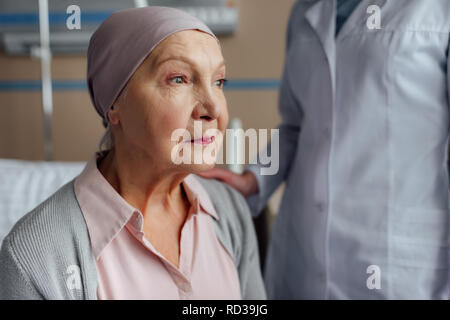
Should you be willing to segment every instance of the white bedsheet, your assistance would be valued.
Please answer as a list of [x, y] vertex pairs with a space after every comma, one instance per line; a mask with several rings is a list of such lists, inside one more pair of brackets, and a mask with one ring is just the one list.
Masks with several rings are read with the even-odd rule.
[[30, 211], [56, 191], [60, 187], [80, 173], [85, 166], [85, 162], [43, 162], [4, 159], [0, 159], [0, 244], [5, 236], [10, 230], [17, 220]]

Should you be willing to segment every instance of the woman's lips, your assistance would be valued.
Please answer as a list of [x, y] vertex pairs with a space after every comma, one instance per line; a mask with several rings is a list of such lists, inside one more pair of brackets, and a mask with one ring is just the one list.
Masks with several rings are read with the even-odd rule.
[[210, 136], [208, 137], [204, 137], [197, 139], [191, 139], [190, 141], [186, 141], [184, 142], [190, 143], [206, 145], [211, 143], [214, 142], [214, 136]]

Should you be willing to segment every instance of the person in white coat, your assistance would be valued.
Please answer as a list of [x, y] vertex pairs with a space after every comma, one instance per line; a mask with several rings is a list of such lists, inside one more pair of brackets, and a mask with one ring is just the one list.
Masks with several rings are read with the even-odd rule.
[[275, 175], [260, 175], [261, 165], [250, 165], [242, 176], [216, 168], [206, 175], [224, 180], [247, 196], [255, 215], [259, 213], [275, 189], [285, 180], [286, 186], [279, 211], [272, 230], [265, 270], [265, 281], [269, 298], [306, 299], [448, 299], [450, 291], [449, 200], [449, 176], [447, 166], [447, 147], [449, 136], [450, 65], [449, 60], [450, 0], [360, 0], [337, 33], [336, 16], [341, 0], [301, 0], [294, 5], [288, 26], [285, 68], [281, 82], [279, 106], [282, 122], [279, 128], [279, 172]]

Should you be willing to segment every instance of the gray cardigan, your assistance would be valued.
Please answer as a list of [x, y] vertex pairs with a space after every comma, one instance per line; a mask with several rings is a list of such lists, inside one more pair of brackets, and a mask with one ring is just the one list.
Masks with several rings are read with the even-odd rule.
[[[96, 264], [91, 249], [88, 230], [81, 210], [74, 192], [74, 179], [66, 184], [32, 211], [19, 220], [4, 239], [0, 253], [0, 299], [97, 299], [97, 275]], [[266, 297], [260, 269], [257, 243], [251, 216], [245, 200], [238, 192], [221, 182], [214, 180], [208, 180], [196, 177], [208, 192], [219, 216], [219, 220], [213, 219], [217, 236], [233, 258], [238, 272], [241, 289], [242, 299], [265, 299]]]

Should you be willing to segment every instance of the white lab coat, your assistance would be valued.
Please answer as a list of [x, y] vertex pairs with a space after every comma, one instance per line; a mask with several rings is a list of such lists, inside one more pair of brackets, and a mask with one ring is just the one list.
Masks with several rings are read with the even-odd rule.
[[[254, 211], [259, 212], [275, 189], [286, 180], [286, 188], [272, 232], [266, 264], [265, 279], [269, 298], [326, 299], [449, 299], [449, 181], [446, 159], [449, 130], [449, 64], [450, 0], [362, 0], [335, 38], [336, 0], [302, 0], [294, 5], [288, 27], [285, 69], [281, 85], [279, 106], [282, 119], [280, 127], [280, 169], [277, 175], [261, 177], [259, 164], [247, 167], [257, 175], [260, 193], [248, 199]], [[381, 30], [370, 30], [367, 26], [369, 5], [377, 5], [381, 10]]]

